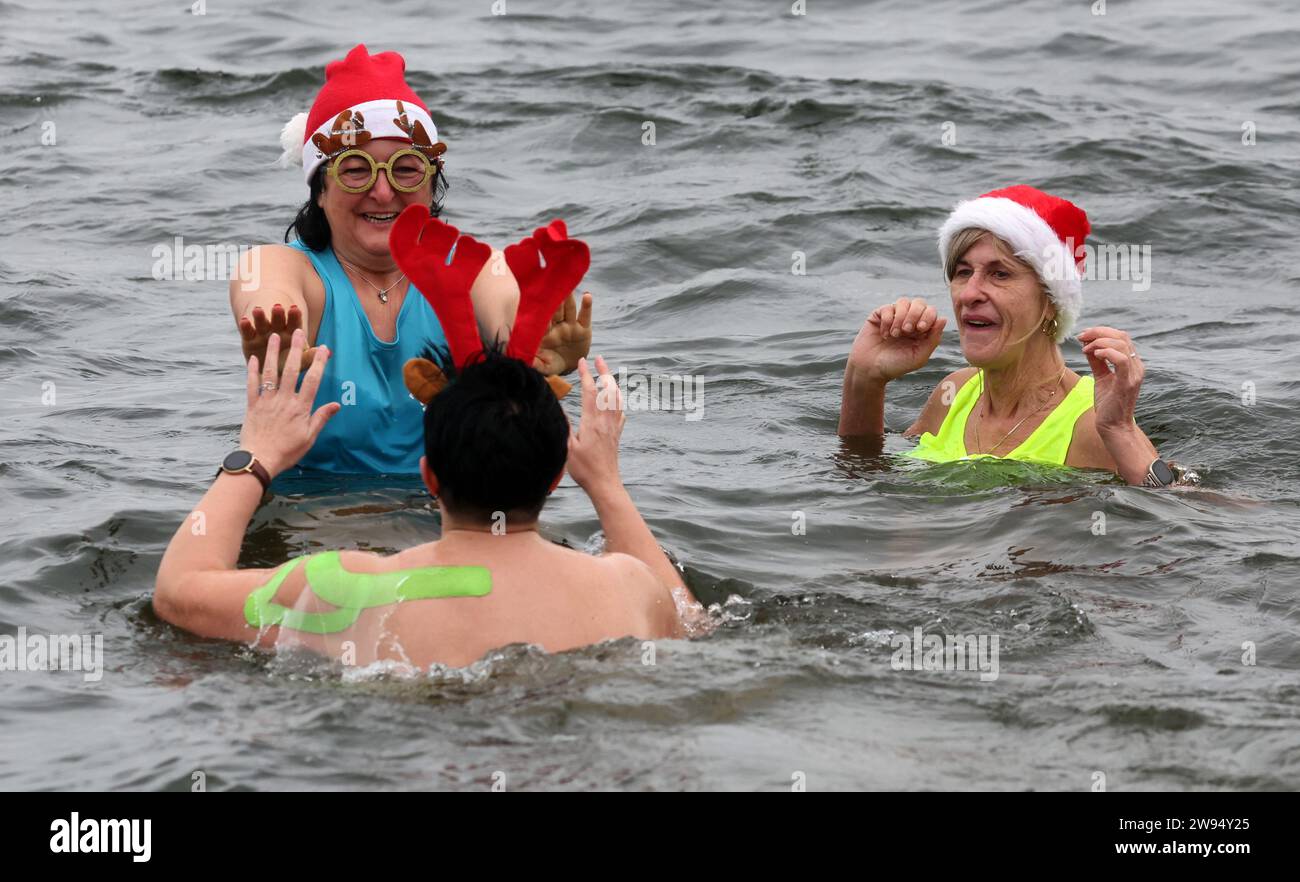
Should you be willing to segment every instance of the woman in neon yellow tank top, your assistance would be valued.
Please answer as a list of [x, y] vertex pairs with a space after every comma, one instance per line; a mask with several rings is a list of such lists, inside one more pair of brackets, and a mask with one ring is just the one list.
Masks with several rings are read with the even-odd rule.
[[[1107, 326], [1089, 327], [1078, 335], [1092, 375], [1080, 376], [1067, 367], [1059, 347], [1077, 320], [1082, 303], [1082, 247], [1091, 227], [1083, 210], [1067, 201], [1023, 185], [998, 190], [959, 204], [940, 229], [939, 244], [963, 353], [970, 366], [952, 373], [938, 384], [906, 435], [919, 437], [919, 444], [908, 455], [935, 462], [991, 457], [1113, 471], [1131, 484], [1164, 485], [1174, 478], [1133, 416], [1145, 368], [1128, 334]], [[845, 374], [839, 435], [847, 437], [883, 435], [885, 384], [924, 366], [938, 346], [947, 321], [921, 299], [905, 298], [872, 311], [854, 342]]]

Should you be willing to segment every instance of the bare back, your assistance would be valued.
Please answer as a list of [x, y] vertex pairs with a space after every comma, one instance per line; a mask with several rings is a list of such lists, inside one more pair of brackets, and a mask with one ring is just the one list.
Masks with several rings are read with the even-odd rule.
[[[347, 661], [359, 665], [390, 660], [425, 668], [434, 663], [458, 667], [472, 663], [492, 649], [515, 643], [535, 644], [552, 653], [623, 637], [653, 639], [680, 636], [680, 625], [673, 596], [644, 563], [626, 554], [613, 554], [597, 557], [555, 545], [532, 531], [504, 536], [478, 534], [469, 541], [439, 540], [387, 557], [360, 552], [344, 552], [340, 562], [348, 571], [373, 573], [432, 566], [488, 566], [491, 572], [491, 592], [485, 596], [411, 600], [366, 610], [346, 632], [321, 636], [282, 631], [278, 645], [302, 645], [337, 659], [353, 652]], [[304, 590], [295, 608], [304, 611], [327, 611], [333, 608]], [[284, 586], [296, 595], [298, 586]]]

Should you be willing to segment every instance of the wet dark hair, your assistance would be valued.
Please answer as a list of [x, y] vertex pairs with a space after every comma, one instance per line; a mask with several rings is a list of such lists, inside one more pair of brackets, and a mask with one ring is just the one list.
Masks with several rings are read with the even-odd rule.
[[425, 456], [438, 480], [438, 495], [449, 512], [477, 523], [492, 521], [495, 512], [503, 512], [508, 518], [532, 520], [541, 512], [553, 482], [567, 460], [569, 424], [554, 393], [540, 372], [517, 359], [505, 356], [500, 346], [491, 347], [477, 360], [456, 371], [444, 349], [425, 353], [444, 370], [451, 382], [427, 405], [424, 417]]
[[[309, 186], [309, 197], [299, 209], [295, 218], [285, 231], [284, 242], [289, 242], [291, 233], [312, 251], [322, 251], [331, 245], [331, 233], [324, 210], [317, 202], [324, 188], [324, 177], [328, 163], [322, 163], [313, 174]], [[432, 178], [432, 199], [429, 211], [433, 217], [439, 217], [442, 213], [445, 196], [449, 185], [440, 165]]]

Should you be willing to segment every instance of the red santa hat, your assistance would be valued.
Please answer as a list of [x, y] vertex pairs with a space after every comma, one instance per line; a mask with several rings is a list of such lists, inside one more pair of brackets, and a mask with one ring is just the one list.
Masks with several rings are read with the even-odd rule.
[[281, 134], [282, 164], [302, 164], [308, 182], [317, 168], [333, 156], [376, 139], [391, 138], [409, 142], [436, 163], [446, 148], [437, 138], [437, 131], [426, 105], [407, 84], [404, 78], [405, 62], [401, 55], [392, 51], [371, 55], [363, 44], [357, 44], [343, 60], [330, 61], [325, 70], [326, 79], [309, 112], [298, 114], [286, 124]]
[[1070, 332], [1081, 312], [1084, 257], [1079, 255], [1091, 228], [1086, 213], [1072, 202], [1025, 185], [1016, 185], [989, 192], [975, 199], [959, 203], [939, 229], [939, 252], [945, 266], [951, 241], [960, 231], [973, 228], [987, 230], [1009, 245], [1014, 254], [1036, 270], [1057, 310], [1058, 330], [1056, 342], [1061, 342]]

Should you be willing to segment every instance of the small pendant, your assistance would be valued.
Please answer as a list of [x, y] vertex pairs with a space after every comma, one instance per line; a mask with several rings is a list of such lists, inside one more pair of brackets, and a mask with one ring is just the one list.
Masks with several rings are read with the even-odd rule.
[[387, 304], [389, 299], [386, 291], [380, 291], [378, 295], [381, 302]]

